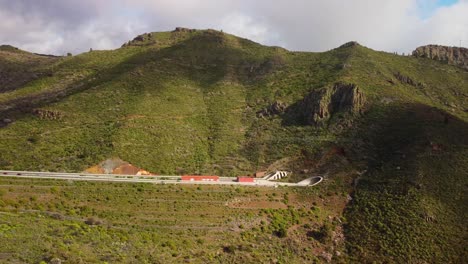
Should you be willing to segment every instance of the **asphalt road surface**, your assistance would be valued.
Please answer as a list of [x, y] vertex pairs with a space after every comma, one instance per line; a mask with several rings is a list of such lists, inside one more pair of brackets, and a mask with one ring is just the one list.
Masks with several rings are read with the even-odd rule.
[[[52, 179], [78, 181], [94, 181], [117, 182], [142, 183], [167, 184], [200, 184], [223, 185], [261, 186], [275, 187], [282, 186], [296, 186], [303, 187], [315, 185], [322, 181], [323, 178], [319, 176], [307, 179], [298, 183], [275, 182], [262, 179], [255, 179], [255, 183], [241, 182], [237, 182], [235, 177], [219, 177], [219, 181], [182, 181], [180, 176], [169, 175], [147, 176], [126, 175], [104, 174], [69, 173], [40, 172], [22, 171], [10, 171], [0, 170], [0, 176], [7, 177], [29, 178]], [[311, 181], [314, 178], [320, 178], [319, 180]]]

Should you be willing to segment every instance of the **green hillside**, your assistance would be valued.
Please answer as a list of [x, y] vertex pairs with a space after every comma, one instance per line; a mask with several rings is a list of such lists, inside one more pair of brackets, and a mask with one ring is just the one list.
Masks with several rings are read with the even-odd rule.
[[8, 92], [20, 88], [29, 82], [44, 77], [49, 76], [53, 73], [48, 70], [47, 66], [55, 62], [58, 58], [53, 56], [40, 55], [27, 52], [8, 45], [0, 45], [0, 93]]
[[340, 219], [344, 229], [346, 253], [332, 252], [337, 261], [363, 263], [459, 263], [468, 256], [464, 244], [468, 234], [465, 223], [468, 202], [466, 195], [468, 161], [468, 71], [428, 59], [402, 56], [372, 50], [353, 42], [323, 53], [291, 52], [279, 47], [269, 47], [219, 31], [178, 29], [174, 31], [144, 34], [114, 50], [89, 52], [69, 57], [49, 57], [32, 54], [7, 47], [0, 50], [0, 169], [80, 172], [108, 158], [116, 157], [157, 174], [173, 174], [194, 173], [232, 176], [276, 169], [293, 171], [292, 182], [317, 173], [327, 175], [326, 179], [339, 185], [330, 196], [351, 197]]
[[[281, 129], [278, 120], [258, 120], [255, 112], [277, 100], [292, 102], [300, 98], [313, 87], [321, 87], [336, 80], [340, 74], [340, 64], [348, 55], [347, 50], [338, 50], [323, 54], [299, 53], [290, 53], [280, 48], [271, 48], [215, 31], [198, 31], [194, 32], [175, 32], [170, 35], [176, 38], [181, 34], [190, 34], [190, 37], [166, 46], [167, 33], [152, 33], [156, 39], [161, 35], [162, 43], [144, 46], [129, 45], [114, 51], [95, 51], [69, 58], [64, 58], [53, 65], [54, 75], [31, 82], [21, 88], [1, 95], [0, 101], [8, 107], [14, 122], [2, 131], [2, 144], [10, 150], [1, 154], [2, 167], [8, 169], [27, 169], [61, 171], [80, 171], [106, 158], [116, 156], [156, 173], [175, 173], [177, 168], [184, 171], [205, 173], [212, 172], [227, 174], [246, 173], [267, 165], [278, 158], [296, 154], [297, 149], [280, 142], [290, 133], [296, 133], [297, 128]], [[59, 120], [46, 119], [24, 113], [35, 109], [59, 112]], [[265, 148], [254, 156], [249, 148]], [[305, 128], [304, 135], [309, 134], [312, 128]], [[265, 139], [252, 138], [253, 133]], [[11, 110], [17, 108], [20, 115]]]

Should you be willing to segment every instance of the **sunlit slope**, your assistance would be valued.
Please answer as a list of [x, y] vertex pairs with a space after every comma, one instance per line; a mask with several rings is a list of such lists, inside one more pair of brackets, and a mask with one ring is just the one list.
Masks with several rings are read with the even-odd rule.
[[[14, 169], [65, 170], [79, 171], [110, 156], [117, 156], [141, 167], [159, 173], [173, 173], [177, 170], [186, 171], [235, 173], [240, 170], [250, 172], [258, 166], [259, 161], [253, 160], [246, 148], [249, 136], [245, 133], [261, 123], [265, 126], [259, 130], [273, 138], [280, 124], [269, 120], [257, 120], [255, 112], [278, 99], [291, 102], [300, 98], [313, 87], [319, 87], [334, 81], [339, 74], [340, 65], [347, 54], [340, 51], [322, 54], [292, 53], [276, 47], [265, 47], [250, 41], [214, 31], [189, 32], [190, 37], [167, 45], [129, 45], [114, 51], [95, 51], [62, 60], [56, 65], [57, 75], [78, 76], [68, 83], [56, 85], [57, 80], [50, 80], [51, 85], [39, 86], [32, 82], [22, 89], [29, 90], [22, 95], [3, 94], [8, 109], [20, 109], [12, 114], [16, 121], [2, 129], [2, 144], [7, 150], [1, 154], [2, 167]], [[26, 113], [35, 109], [57, 112], [57, 117], [49, 118]], [[18, 103], [19, 99], [25, 101], [24, 106]], [[268, 156], [264, 163], [272, 161]], [[153, 33], [156, 39], [160, 33]], [[173, 32], [177, 36], [183, 33]]]

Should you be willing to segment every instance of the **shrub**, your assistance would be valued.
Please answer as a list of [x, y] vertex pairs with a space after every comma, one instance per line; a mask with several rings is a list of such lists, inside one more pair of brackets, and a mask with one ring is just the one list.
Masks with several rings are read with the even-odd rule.
[[284, 227], [280, 227], [280, 228], [274, 231], [274, 235], [275, 235], [280, 238], [281, 238], [287, 237], [287, 229]]
[[329, 242], [331, 240], [332, 232], [332, 228], [330, 224], [325, 224], [318, 230], [308, 231], [307, 234], [308, 237], [312, 237], [316, 240], [321, 241], [319, 242], [325, 243]]
[[223, 248], [223, 252], [227, 253], [232, 254], [236, 251], [236, 247], [232, 245], [228, 245], [230, 246], [224, 246]]
[[87, 218], [84, 222], [88, 225], [102, 225], [103, 223], [103, 221], [95, 217], [91, 217]]

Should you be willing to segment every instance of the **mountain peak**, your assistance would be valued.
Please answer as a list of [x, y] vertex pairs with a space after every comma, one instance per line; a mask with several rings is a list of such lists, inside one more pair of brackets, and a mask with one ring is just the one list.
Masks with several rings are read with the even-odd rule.
[[362, 46], [356, 41], [352, 41], [348, 42], [338, 47], [339, 48], [346, 48], [351, 47]]
[[18, 52], [19, 52], [23, 51], [18, 48], [11, 45], [0, 45], [0, 51]]
[[184, 40], [204, 30], [199, 30], [186, 28], [182, 27], [176, 27], [174, 30], [165, 32], [151, 32], [142, 34], [137, 36], [132, 40], [128, 42], [123, 44], [122, 47], [131, 46], [148, 46], [156, 44], [160, 46], [168, 46]]
[[196, 29], [192, 29], [181, 27], [176, 27], [174, 31], [171, 32], [186, 32], [190, 33], [198, 31]]

